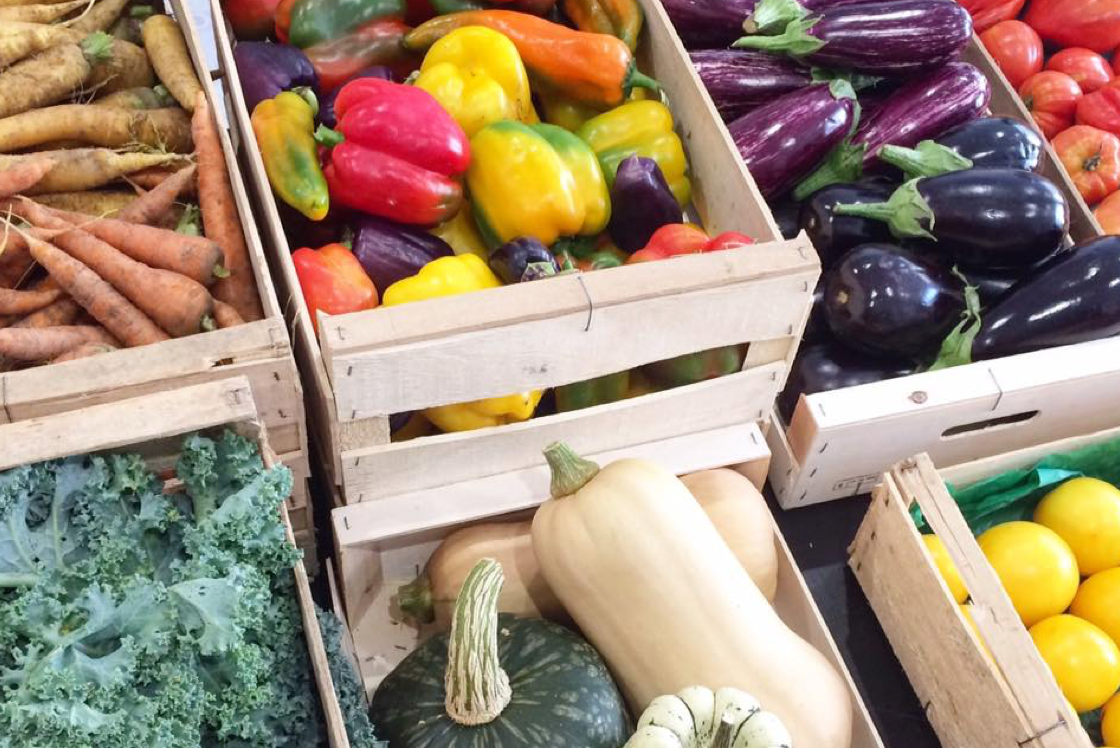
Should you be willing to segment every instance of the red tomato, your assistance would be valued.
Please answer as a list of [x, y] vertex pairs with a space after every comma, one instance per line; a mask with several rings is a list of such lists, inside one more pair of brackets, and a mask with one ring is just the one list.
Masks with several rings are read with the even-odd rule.
[[959, 0], [960, 4], [969, 12], [973, 20], [974, 29], [978, 34], [1003, 21], [1016, 18], [1024, 4], [1026, 0]]
[[1036, 30], [1043, 39], [1062, 47], [1085, 47], [1100, 53], [1107, 52], [1120, 45], [1120, 0], [1032, 0], [1025, 16], [1024, 20]]
[[1051, 138], [1072, 124], [1078, 102], [1083, 96], [1081, 89], [1075, 80], [1066, 74], [1054, 71], [1044, 71], [1029, 78], [1019, 89], [1019, 94], [1042, 132], [1047, 138]]
[[1097, 219], [1105, 233], [1111, 235], [1116, 235], [1120, 234], [1120, 192], [1115, 192], [1101, 202], [1094, 211], [1094, 215]]
[[1084, 96], [1078, 104], [1076, 115], [1077, 124], [1091, 126], [1120, 136], [1120, 88], [1111, 85], [1088, 95]]
[[1012, 86], [1017, 89], [1029, 78], [1043, 69], [1043, 47], [1041, 39], [1031, 27], [1021, 21], [1007, 20], [997, 24], [980, 35], [980, 39]]
[[1076, 80], [1084, 93], [1091, 93], [1107, 85], [1113, 78], [1113, 72], [1109, 63], [1104, 57], [1091, 50], [1079, 47], [1072, 47], [1061, 51], [1051, 57], [1047, 64], [1045, 69], [1065, 73]]
[[1052, 144], [1085, 201], [1090, 205], [1096, 204], [1120, 188], [1120, 140], [1117, 136], [1094, 127], [1079, 125], [1065, 130], [1053, 139]]
[[753, 238], [737, 232], [723, 232], [710, 240], [705, 250], [708, 252], [739, 248], [743, 246], [754, 244]]

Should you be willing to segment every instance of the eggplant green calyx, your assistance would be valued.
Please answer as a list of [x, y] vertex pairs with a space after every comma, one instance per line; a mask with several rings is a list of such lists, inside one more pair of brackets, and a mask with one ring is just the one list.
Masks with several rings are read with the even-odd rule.
[[927, 371], [934, 371], [972, 363], [972, 344], [982, 325], [978, 287], [969, 284], [967, 279], [955, 266], [952, 272], [965, 283], [964, 293], [965, 309], [962, 314], [960, 323], [951, 331], [942, 343], [938, 356]]
[[888, 144], [883, 146], [877, 154], [879, 159], [902, 170], [909, 179], [937, 176], [943, 174], [973, 168], [973, 162], [950, 148], [930, 140], [924, 140], [912, 149]]
[[783, 53], [798, 57], [807, 55], [817, 51], [824, 46], [825, 42], [806, 33], [818, 22], [819, 18], [815, 17], [808, 17], [790, 21], [782, 33], [774, 36], [744, 36], [731, 45], [736, 48], [758, 49], [763, 51], [775, 53]]
[[864, 217], [885, 222], [894, 236], [899, 239], [910, 238], [926, 238], [936, 241], [936, 237], [925, 227], [933, 228], [935, 219], [934, 213], [918, 188], [919, 179], [914, 179], [899, 187], [891, 196], [887, 202], [863, 204], [838, 204], [833, 209], [835, 215]]
[[810, 72], [812, 82], [830, 82], [834, 80], [844, 80], [850, 83], [855, 92], [874, 87], [885, 79], [880, 76], [875, 76], [845, 71], [841, 71], [824, 68], [814, 67]]
[[809, 12], [798, 0], [761, 0], [743, 23], [743, 31], [748, 35], [760, 34], [767, 35], [779, 33], [783, 29], [792, 21], [799, 20], [808, 16]]
[[803, 201], [819, 190], [834, 184], [853, 182], [861, 178], [863, 173], [863, 163], [866, 145], [855, 145], [846, 140], [834, 149], [823, 164], [795, 187], [793, 194], [794, 200]]

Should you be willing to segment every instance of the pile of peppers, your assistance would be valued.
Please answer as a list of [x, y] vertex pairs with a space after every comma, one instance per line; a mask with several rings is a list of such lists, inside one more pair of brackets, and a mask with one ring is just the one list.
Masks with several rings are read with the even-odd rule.
[[[294, 251], [292, 258], [315, 329], [321, 316], [367, 311], [571, 273], [587, 272], [749, 245], [750, 237], [728, 232], [713, 238], [685, 217], [692, 191], [685, 149], [655, 82], [637, 70], [634, 53], [644, 20], [637, 0], [560, 0], [486, 0], [226, 0], [240, 38], [234, 58], [259, 149], [290, 236], [313, 237], [316, 243]], [[524, 421], [542, 410], [571, 411], [728, 374], [742, 368], [744, 349], [731, 345], [555, 388], [432, 408], [392, 419], [401, 434], [423, 433], [418, 420], [444, 431], [461, 431]]]

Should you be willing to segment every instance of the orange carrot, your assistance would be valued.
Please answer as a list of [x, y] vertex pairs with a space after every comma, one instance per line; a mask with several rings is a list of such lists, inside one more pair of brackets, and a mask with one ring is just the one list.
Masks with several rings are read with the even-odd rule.
[[197, 167], [193, 164], [175, 172], [172, 176], [163, 180], [118, 213], [116, 217], [120, 220], [143, 224], [156, 225], [162, 221], [180, 194], [188, 192], [194, 187]]
[[62, 363], [68, 361], [77, 360], [118, 350], [116, 346], [109, 343], [101, 342], [88, 342], [71, 349], [53, 358], [50, 363]]
[[94, 342], [112, 345], [115, 341], [99, 326], [62, 326], [38, 329], [20, 328], [0, 329], [0, 356], [21, 361], [41, 361], [48, 360], [88, 342]]
[[[183, 169], [175, 170], [164, 167], [154, 167], [129, 174], [128, 181], [134, 185], [147, 190], [153, 190], [181, 173]], [[197, 194], [197, 187], [194, 178], [195, 172], [193, 165], [186, 168], [191, 170], [186, 179], [176, 193], [191, 196]]]
[[214, 301], [214, 319], [219, 329], [225, 329], [246, 323], [234, 307], [218, 300]]
[[11, 326], [17, 328], [40, 328], [72, 325], [77, 321], [83, 309], [72, 299], [67, 297], [61, 299], [50, 305], [30, 314]]
[[30, 188], [40, 181], [54, 166], [54, 162], [51, 158], [34, 156], [24, 160], [0, 172], [0, 197], [8, 197], [24, 191]]
[[204, 94], [200, 91], [195, 97], [192, 132], [199, 167], [198, 180], [200, 207], [202, 211], [206, 237], [218, 243], [224, 251], [225, 267], [229, 274], [215, 284], [214, 297], [234, 307], [245, 321], [254, 321], [264, 318], [245, 239], [243, 234], [218, 131]]
[[15, 290], [0, 290], [0, 314], [11, 315], [23, 315], [32, 313], [58, 300], [62, 293], [59, 289], [46, 291], [30, 290], [23, 291]]

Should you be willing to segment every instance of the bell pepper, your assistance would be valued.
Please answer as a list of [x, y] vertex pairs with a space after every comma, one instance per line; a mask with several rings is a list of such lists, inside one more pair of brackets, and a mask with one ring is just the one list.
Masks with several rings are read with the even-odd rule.
[[441, 239], [451, 246], [455, 254], [473, 254], [484, 260], [488, 258], [489, 252], [478, 232], [473, 217], [473, 211], [466, 202], [453, 218], [429, 230], [434, 235]]
[[296, 0], [292, 2], [282, 0], [277, 12], [277, 33], [282, 40], [303, 48], [339, 38], [362, 25], [377, 19], [393, 18], [403, 20], [407, 10], [405, 0]]
[[742, 369], [746, 345], [731, 345], [680, 356], [646, 365], [641, 370], [655, 383], [664, 387], [676, 387], [700, 382], [734, 373]]
[[545, 122], [562, 127], [568, 131], [575, 132], [588, 120], [602, 113], [602, 109], [578, 102], [546, 90], [540, 90], [538, 94], [543, 109]]
[[343, 205], [402, 223], [425, 225], [435, 225], [452, 217], [462, 205], [462, 187], [453, 177], [463, 172], [470, 162], [469, 142], [462, 130], [430, 94], [413, 86], [401, 85], [375, 78], [363, 78], [346, 84], [335, 99], [335, 112], [340, 132], [320, 130], [320, 139], [333, 146], [324, 172], [333, 198]]
[[629, 370], [557, 387], [553, 391], [557, 412], [567, 412], [619, 401], [627, 397], [630, 389], [630, 371]]
[[629, 156], [636, 155], [651, 159], [656, 162], [679, 204], [685, 207], [691, 198], [691, 185], [687, 175], [688, 165], [681, 140], [673, 129], [672, 113], [661, 101], [631, 101], [595, 117], [584, 124], [577, 134], [590, 145], [598, 156], [609, 186], [613, 186], [615, 176], [621, 162]]
[[485, 241], [493, 248], [518, 237], [532, 237], [551, 246], [561, 236], [600, 233], [609, 221], [609, 193], [597, 160], [586, 144], [562, 128], [545, 124], [529, 125], [503, 120], [485, 127], [470, 141], [474, 159], [467, 174], [467, 183], [472, 195], [476, 223]]
[[[329, 128], [336, 128], [338, 123], [334, 108], [334, 104], [341, 87], [327, 93], [320, 101], [319, 122]], [[347, 79], [344, 83], [364, 78], [378, 78], [382, 80], [393, 81], [393, 75], [389, 68], [382, 66], [366, 68]]]
[[224, 0], [221, 5], [225, 15], [234, 31], [237, 40], [263, 40], [271, 33], [274, 27], [274, 19], [278, 0]]
[[608, 229], [611, 239], [625, 252], [634, 252], [644, 247], [660, 227], [682, 221], [682, 210], [656, 163], [652, 160], [638, 156], [629, 156], [620, 163], [611, 192], [612, 214]]
[[260, 102], [251, 114], [252, 126], [271, 186], [280, 199], [313, 221], [320, 221], [327, 215], [330, 205], [327, 181], [320, 167], [317, 144], [313, 135], [315, 113], [311, 105], [296, 92], [283, 92], [273, 98]]
[[467, 26], [484, 26], [504, 34], [514, 43], [534, 83], [534, 88], [548, 89], [574, 100], [605, 108], [620, 105], [635, 86], [659, 89], [657, 82], [638, 71], [633, 54], [624, 42], [612, 36], [580, 31], [528, 14], [504, 10], [475, 10], [437, 17], [416, 28], [405, 37], [404, 44], [411, 49], [425, 49], [456, 29]]
[[313, 325], [317, 332], [318, 311], [333, 315], [342, 314], [375, 308], [378, 304], [378, 291], [355, 256], [344, 245], [335, 243], [327, 245], [317, 250], [305, 247], [292, 252], [292, 260]]
[[583, 246], [575, 242], [559, 242], [553, 250], [561, 271], [578, 270], [584, 272], [620, 266], [627, 262], [628, 255], [608, 240], [597, 242], [589, 247]]
[[691, 224], [668, 224], [658, 229], [645, 247], [629, 257], [627, 264], [659, 260], [682, 255], [704, 253], [736, 248], [755, 243], [752, 238], [736, 232], [724, 232], [714, 238], [709, 238], [701, 229]]
[[419, 57], [401, 47], [401, 41], [411, 28], [398, 19], [378, 19], [364, 24], [340, 37], [307, 47], [304, 51], [318, 75], [321, 89], [325, 94], [334, 91], [368, 67], [381, 66], [388, 67], [399, 80], [403, 80], [419, 65]]
[[[490, 270], [482, 259], [472, 253], [436, 259], [423, 267], [417, 275], [401, 280], [389, 287], [384, 294], [384, 306], [390, 306], [447, 296], [501, 286], [501, 282]], [[429, 408], [424, 411], [425, 417], [438, 428], [446, 432], [470, 430], [525, 420], [531, 417], [544, 392], [533, 391], [463, 403]]]
[[469, 137], [486, 125], [501, 120], [514, 120], [531, 123], [537, 121], [526, 71], [515, 46], [502, 34], [481, 26], [457, 29], [435, 43], [426, 54], [414, 85], [429, 92], [456, 120]]
[[636, 50], [644, 19], [641, 7], [636, 0], [564, 0], [563, 7], [566, 14], [580, 31], [612, 35], [623, 41], [632, 52]]
[[506, 284], [513, 284], [559, 274], [561, 269], [548, 247], [532, 237], [522, 237], [506, 243], [490, 254], [488, 265]]

